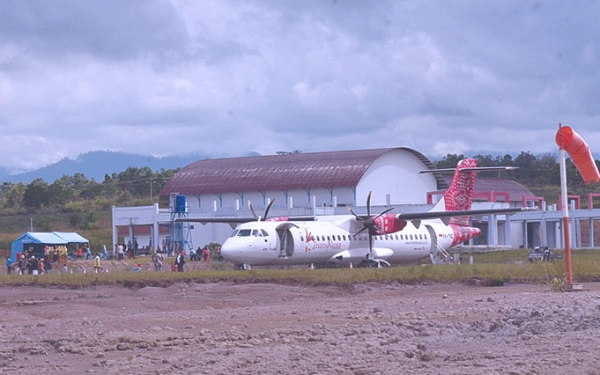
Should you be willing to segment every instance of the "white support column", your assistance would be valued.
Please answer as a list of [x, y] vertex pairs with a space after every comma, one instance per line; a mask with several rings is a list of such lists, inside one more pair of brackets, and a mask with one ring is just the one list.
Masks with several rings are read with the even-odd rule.
[[115, 208], [113, 205], [112, 210], [112, 244], [114, 250], [116, 244], [118, 240], [118, 229], [116, 225], [115, 224]]
[[488, 244], [493, 246], [497, 246], [498, 244], [498, 231], [497, 216], [492, 214], [493, 215], [489, 215], [488, 222]]
[[159, 207], [158, 203], [156, 203], [154, 209], [153, 225], [152, 238], [152, 247], [155, 252], [156, 250], [159, 245], [159, 228], [158, 219]]
[[510, 215], [505, 215], [505, 223], [504, 227], [505, 239], [504, 244], [512, 247], [512, 233], [511, 228], [512, 224], [511, 223], [511, 219]]
[[590, 217], [588, 221], [589, 223], [589, 244], [590, 248], [594, 248], [595, 247], [594, 240], [594, 221], [593, 217]]

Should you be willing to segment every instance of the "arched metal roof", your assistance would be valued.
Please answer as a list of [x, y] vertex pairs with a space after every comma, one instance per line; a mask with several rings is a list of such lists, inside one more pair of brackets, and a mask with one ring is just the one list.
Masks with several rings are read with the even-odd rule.
[[[402, 147], [376, 149], [292, 154], [200, 160], [185, 167], [171, 178], [161, 191], [160, 196], [167, 196], [173, 193], [179, 193], [187, 195], [250, 191], [261, 191], [323, 187], [341, 187], [356, 186], [371, 164], [386, 153], [396, 150], [404, 150], [414, 155], [429, 168], [433, 168], [432, 163], [423, 155], [412, 149]], [[436, 174], [439, 189], [448, 186]]]

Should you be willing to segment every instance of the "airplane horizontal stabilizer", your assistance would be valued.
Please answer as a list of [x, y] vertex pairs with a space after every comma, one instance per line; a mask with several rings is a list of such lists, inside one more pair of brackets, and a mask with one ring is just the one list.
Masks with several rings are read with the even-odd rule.
[[[460, 169], [460, 172], [478, 172], [493, 171], [510, 170], [514, 170], [519, 169], [519, 167], [509, 166], [498, 166], [496, 167], [465, 167]], [[423, 170], [419, 172], [420, 174], [429, 173], [434, 173], [438, 172], [443, 173], [452, 173], [456, 172], [456, 168], [444, 168], [440, 169]]]

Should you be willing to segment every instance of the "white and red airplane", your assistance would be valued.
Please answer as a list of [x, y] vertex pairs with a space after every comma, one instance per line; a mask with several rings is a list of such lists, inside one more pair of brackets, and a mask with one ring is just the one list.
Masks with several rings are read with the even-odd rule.
[[[430, 170], [421, 173], [455, 171], [451, 186], [432, 210], [418, 213], [390, 213], [390, 208], [376, 215], [370, 213], [370, 192], [367, 199], [367, 215], [357, 215], [349, 207], [350, 215], [316, 216], [288, 218], [284, 217], [262, 219], [256, 215], [250, 203], [250, 208], [255, 217], [250, 219], [232, 218], [182, 219], [182, 221], [240, 223], [222, 246], [221, 253], [224, 259], [246, 269], [254, 265], [284, 265], [311, 264], [341, 265], [358, 264], [366, 260], [370, 263], [382, 264], [410, 262], [430, 257], [435, 264], [439, 253], [447, 254], [447, 250], [480, 234], [479, 228], [469, 226], [469, 216], [481, 216], [493, 214], [512, 214], [528, 208], [507, 208], [480, 210], [471, 210], [471, 198], [473, 194], [476, 171], [515, 169], [511, 167], [478, 167], [475, 159], [464, 159], [459, 162], [456, 169]], [[265, 209], [265, 218], [274, 200]]]

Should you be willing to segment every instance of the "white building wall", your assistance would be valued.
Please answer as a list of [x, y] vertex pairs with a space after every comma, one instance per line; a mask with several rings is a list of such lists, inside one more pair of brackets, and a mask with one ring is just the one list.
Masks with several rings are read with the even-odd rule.
[[[262, 213], [270, 200], [275, 199], [272, 209], [279, 211], [290, 208], [297, 207], [313, 207], [313, 200], [318, 208], [324, 206], [330, 207], [335, 204], [338, 206], [350, 206], [355, 205], [354, 192], [353, 187], [337, 187], [332, 189], [324, 188], [299, 189], [286, 191], [287, 194], [279, 190], [260, 192], [226, 193], [221, 194], [220, 198], [216, 195], [210, 194], [186, 196], [186, 200], [188, 208], [188, 214], [193, 215], [218, 213], [221, 216], [249, 212], [248, 207], [248, 201], [252, 202], [253, 207], [258, 215]], [[364, 205], [364, 202], [359, 201], [359, 205]]]
[[386, 205], [389, 195], [389, 203], [393, 205], [400, 204], [427, 204], [427, 192], [437, 190], [437, 183], [432, 173], [420, 174], [419, 172], [427, 169], [423, 162], [411, 153], [404, 150], [394, 150], [381, 157], [373, 163], [359, 183], [356, 189], [358, 205], [363, 205], [369, 191], [372, 191], [371, 205]]

